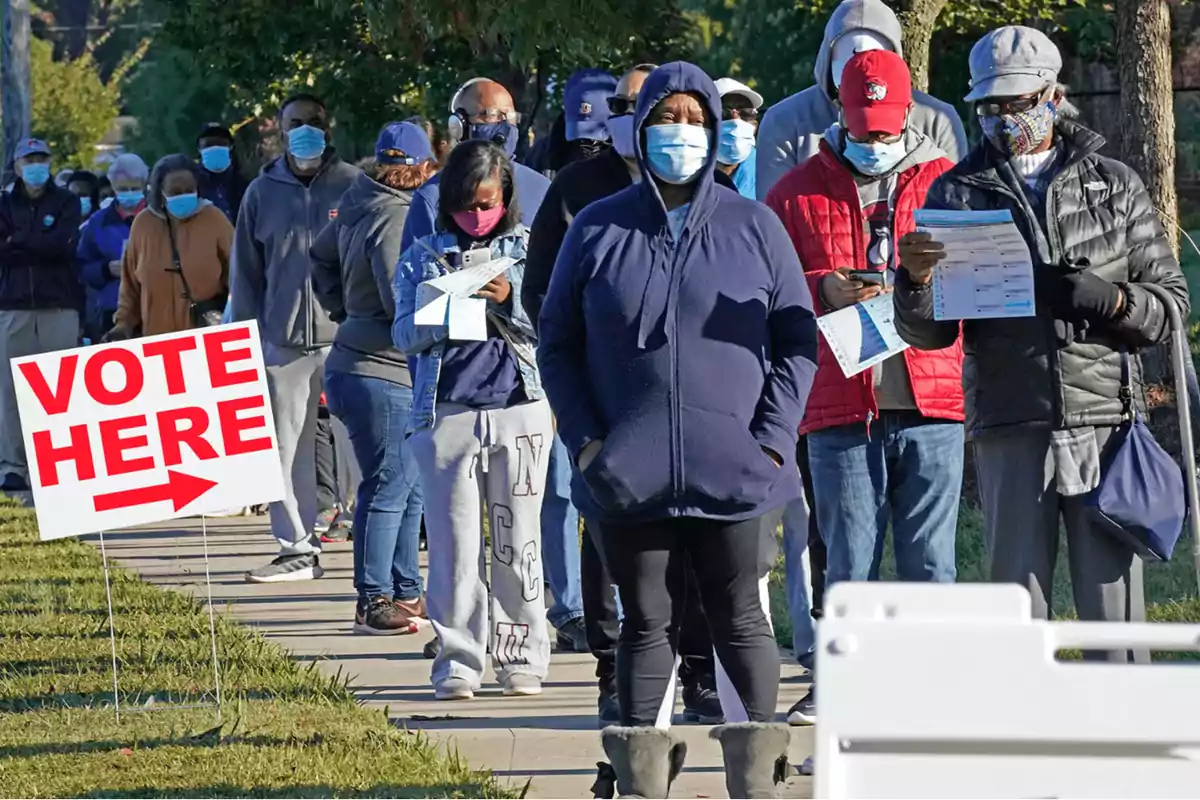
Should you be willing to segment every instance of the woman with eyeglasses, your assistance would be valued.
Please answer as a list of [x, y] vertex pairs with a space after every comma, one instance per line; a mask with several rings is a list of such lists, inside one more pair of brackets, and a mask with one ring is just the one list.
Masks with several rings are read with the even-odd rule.
[[[1081, 620], [1120, 622], [1144, 620], [1142, 565], [1132, 549], [1109, 534], [1088, 515], [1084, 499], [1098, 483], [1115, 430], [1131, 410], [1121, 396], [1127, 364], [1135, 406], [1145, 410], [1138, 350], [1167, 340], [1171, 330], [1166, 306], [1144, 286], [1154, 284], [1167, 291], [1185, 319], [1190, 307], [1186, 282], [1142, 181], [1128, 166], [1099, 154], [1105, 140], [1068, 117], [1064, 90], [1056, 81], [1062, 62], [1058, 49], [1042, 32], [1013, 25], [988, 33], [970, 54], [971, 90], [965, 100], [973, 103], [984, 140], [929, 190], [927, 208], [964, 211], [1005, 210], [1011, 213], [1033, 257], [1037, 314], [1027, 317], [961, 322], [969, 431], [973, 441], [993, 581], [1024, 584], [1032, 594], [1034, 615], [1048, 616], [1061, 519], [1065, 525], [1075, 606]], [[923, 350], [945, 348], [960, 339], [960, 321], [934, 319], [932, 270], [944, 256], [943, 246], [928, 234], [912, 233], [901, 240], [895, 301], [897, 328], [904, 339]], [[1106, 657], [1125, 663], [1132, 654], [1115, 650]], [[1148, 660], [1148, 652], [1133, 652], [1134, 661]]]
[[229, 261], [233, 235], [232, 223], [213, 204], [198, 197], [198, 167], [189, 157], [178, 153], [160, 159], [151, 171], [145, 209], [135, 217], [121, 263], [121, 280], [114, 326], [104, 338], [110, 341], [182, 331], [202, 324], [197, 312], [207, 307], [219, 314], [228, 293]]

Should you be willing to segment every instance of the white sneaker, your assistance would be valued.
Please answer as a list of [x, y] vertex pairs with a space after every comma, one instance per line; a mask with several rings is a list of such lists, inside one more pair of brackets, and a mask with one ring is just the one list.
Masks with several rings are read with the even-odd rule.
[[435, 685], [435, 699], [440, 700], [469, 700], [474, 698], [474, 690], [466, 679], [455, 677], [451, 677], [443, 680]]
[[267, 565], [247, 572], [245, 578], [247, 582], [265, 583], [303, 581], [317, 579], [323, 576], [324, 572], [320, 565], [318, 556], [314, 554], [288, 555], [279, 556]]
[[542, 693], [542, 681], [535, 676], [525, 673], [512, 673], [501, 682], [503, 696], [536, 696]]

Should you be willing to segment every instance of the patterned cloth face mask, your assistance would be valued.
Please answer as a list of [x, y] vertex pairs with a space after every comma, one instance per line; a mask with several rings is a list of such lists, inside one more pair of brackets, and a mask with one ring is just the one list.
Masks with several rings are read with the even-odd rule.
[[1050, 135], [1057, 117], [1057, 109], [1053, 102], [1048, 100], [1027, 111], [995, 116], [980, 116], [979, 120], [983, 134], [996, 149], [1009, 158], [1026, 155], [1032, 152]]

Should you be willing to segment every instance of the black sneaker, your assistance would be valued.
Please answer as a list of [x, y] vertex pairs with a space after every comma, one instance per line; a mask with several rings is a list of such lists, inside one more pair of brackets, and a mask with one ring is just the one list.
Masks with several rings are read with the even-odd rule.
[[814, 725], [816, 721], [816, 696], [814, 683], [806, 696], [793, 705], [787, 712], [787, 721], [790, 726], [807, 726]]
[[395, 635], [413, 632], [414, 627], [409, 617], [396, 606], [390, 597], [381, 595], [369, 599], [361, 624], [357, 619], [353, 630], [357, 633], [376, 635]]
[[323, 532], [321, 532], [319, 538], [324, 543], [344, 543], [352, 540], [353, 522], [352, 518], [344, 514], [339, 513], [333, 523]]
[[279, 556], [267, 565], [247, 572], [245, 578], [247, 582], [262, 583], [288, 582], [318, 579], [324, 574], [319, 564], [319, 557], [314, 554], [305, 554], [301, 555], [287, 555]]
[[9, 492], [21, 492], [30, 491], [30, 485], [26, 479], [16, 473], [7, 473], [4, 477], [3, 481], [0, 485], [0, 491]]
[[715, 689], [706, 687], [698, 683], [684, 686], [683, 695], [684, 710], [682, 719], [687, 723], [707, 725], [716, 725], [725, 724], [724, 716], [718, 694]]
[[339, 510], [336, 508], [330, 508], [318, 512], [313, 531], [317, 534], [323, 534], [330, 530], [339, 515]]
[[557, 630], [556, 636], [557, 650], [561, 652], [586, 653], [590, 652], [587, 641], [585, 624], [582, 616], [570, 620]]
[[436, 636], [423, 647], [422, 653], [425, 659], [432, 659], [436, 658], [440, 650], [440, 641]]
[[610, 685], [601, 685], [598, 701], [598, 727], [602, 729], [609, 726], [620, 725], [620, 712], [618, 698], [614, 687]]

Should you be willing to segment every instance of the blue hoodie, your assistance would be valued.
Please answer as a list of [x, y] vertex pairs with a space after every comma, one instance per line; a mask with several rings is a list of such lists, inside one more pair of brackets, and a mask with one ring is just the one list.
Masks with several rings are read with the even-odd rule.
[[[655, 181], [650, 178], [589, 206], [571, 223], [557, 260], [539, 323], [538, 360], [544, 387], [557, 417], [558, 431], [573, 455], [594, 439], [605, 440], [602, 449], [583, 473], [585, 515], [603, 522], [630, 523], [670, 517], [696, 517], [733, 521], [750, 519], [792, 501], [800, 491], [794, 448], [816, 367], [817, 333], [810, 297], [796, 253], [780, 221], [765, 207], [714, 183], [715, 143], [696, 186], [676, 244], [668, 229], [666, 208]], [[642, 146], [642, 129], [652, 109], [671, 92], [699, 94], [707, 109], [714, 142], [722, 105], [712, 80], [695, 65], [677, 62], [660, 67], [646, 79], [636, 107], [637, 158], [644, 176], [651, 175]], [[777, 466], [763, 447], [780, 456], [784, 467]]]

